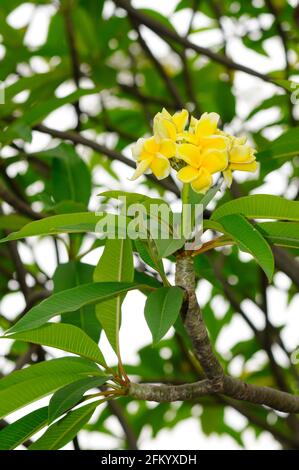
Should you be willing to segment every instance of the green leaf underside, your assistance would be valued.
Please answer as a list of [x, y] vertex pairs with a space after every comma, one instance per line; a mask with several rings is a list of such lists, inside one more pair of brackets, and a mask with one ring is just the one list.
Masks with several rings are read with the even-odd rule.
[[27, 312], [25, 316], [20, 319], [15, 325], [6, 332], [6, 334], [18, 333], [24, 331], [34, 329], [44, 324], [50, 319], [57, 315], [60, 315], [77, 310], [86, 305], [96, 303], [109, 298], [115, 295], [127, 292], [138, 287], [135, 283], [103, 282], [101, 283], [94, 283], [86, 284], [54, 294], [40, 303], [39, 305], [35, 306]]
[[77, 435], [78, 431], [90, 420], [97, 405], [97, 403], [91, 403], [81, 407], [69, 413], [64, 417], [50, 426], [40, 438], [29, 447], [29, 450], [57, 450], [63, 447]]
[[0, 431], [0, 450], [12, 450], [24, 442], [41, 429], [47, 424], [48, 416], [48, 406], [40, 408], [28, 414], [16, 421], [7, 426]]
[[66, 386], [54, 393], [49, 403], [48, 412], [48, 423], [50, 424], [56, 419], [64, 413], [79, 403], [83, 396], [85, 392], [93, 388], [97, 388], [105, 384], [105, 383], [109, 378], [108, 376], [106, 377], [91, 377], [77, 381]]
[[227, 215], [236, 214], [241, 214], [249, 218], [266, 219], [275, 219], [282, 220], [299, 221], [299, 201], [292, 201], [276, 196], [259, 194], [257, 195], [252, 195], [232, 200], [219, 207], [213, 212], [212, 219], [217, 220]]
[[[129, 239], [111, 240], [107, 240], [104, 251], [94, 271], [94, 282], [107, 281], [114, 281], [117, 283], [132, 282], [134, 278], [134, 271], [132, 245]], [[106, 301], [103, 301], [96, 306], [96, 313], [110, 343], [116, 353], [119, 354], [119, 331], [121, 323], [121, 306], [125, 296], [125, 292], [119, 295]]]
[[78, 380], [79, 377], [96, 376], [103, 374], [94, 363], [78, 357], [66, 357], [36, 364], [24, 369], [14, 372], [8, 376], [0, 380], [0, 418], [1, 418], [47, 395], [68, 384]]
[[274, 271], [274, 257], [268, 243], [257, 229], [241, 215], [233, 214], [220, 218], [219, 222], [221, 223], [228, 234], [230, 234], [237, 243], [240, 248], [250, 253], [265, 272], [269, 280], [271, 281]]
[[153, 337], [153, 343], [156, 344], [163, 338], [170, 328], [177, 320], [184, 297], [184, 293], [182, 289], [178, 287], [163, 287], [156, 290], [148, 296], [145, 307], [145, 318]]
[[9, 339], [13, 338], [20, 341], [24, 341], [42, 345], [52, 347], [76, 354], [92, 361], [96, 362], [101, 365], [106, 366], [106, 364], [103, 356], [97, 345], [84, 331], [77, 327], [69, 324], [57, 323], [49, 323], [36, 329], [23, 331], [19, 333], [13, 333], [8, 336]]
[[166, 276], [162, 259], [159, 256], [156, 240], [148, 239], [149, 240], [139, 239], [135, 239], [134, 243], [140, 257], [146, 264], [159, 273], [162, 279], [166, 279]]

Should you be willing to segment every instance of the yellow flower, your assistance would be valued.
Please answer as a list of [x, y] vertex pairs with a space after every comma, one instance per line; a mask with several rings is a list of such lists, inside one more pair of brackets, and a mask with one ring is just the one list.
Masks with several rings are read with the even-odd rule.
[[135, 172], [131, 179], [134, 180], [145, 173], [153, 173], [159, 180], [167, 177], [170, 172], [170, 164], [169, 159], [175, 155], [176, 151], [175, 143], [169, 139], [165, 139], [158, 141], [154, 136], [147, 139], [140, 138], [132, 148], [132, 154], [137, 162], [137, 167]]
[[174, 141], [182, 134], [187, 123], [189, 115], [187, 110], [183, 109], [183, 110], [172, 115], [164, 108], [163, 108], [162, 112], [156, 114], [154, 118], [153, 125], [154, 135], [159, 139], [170, 139]]
[[236, 170], [240, 171], [255, 172], [257, 169], [258, 165], [256, 161], [255, 154], [256, 150], [246, 143], [247, 140], [246, 137], [237, 138], [232, 136], [228, 136], [229, 140], [228, 154], [229, 156], [229, 163], [227, 169], [223, 173], [226, 182], [229, 188], [232, 182], [232, 171]]
[[178, 156], [188, 164], [177, 172], [178, 179], [184, 183], [191, 183], [191, 186], [194, 191], [200, 193], [205, 193], [211, 186], [213, 182], [212, 175], [217, 172], [225, 170], [228, 163], [228, 158], [226, 148], [222, 149], [208, 145], [204, 147], [194, 145], [194, 144], [185, 143], [178, 146]]
[[[208, 139], [215, 136], [218, 130], [217, 127], [220, 116], [216, 113], [204, 113], [199, 120], [198, 120], [193, 117], [191, 119], [189, 131], [184, 133], [184, 137], [187, 141], [196, 145], [201, 144], [202, 140]], [[224, 142], [226, 139], [224, 137]], [[222, 137], [226, 136], [221, 136]]]

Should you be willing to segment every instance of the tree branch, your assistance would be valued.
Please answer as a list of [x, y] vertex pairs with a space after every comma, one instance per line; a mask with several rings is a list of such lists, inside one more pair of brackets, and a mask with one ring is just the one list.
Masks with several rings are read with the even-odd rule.
[[189, 384], [173, 386], [129, 383], [128, 394], [134, 398], [160, 402], [166, 402], [190, 400], [205, 395], [218, 394], [243, 401], [247, 401], [254, 404], [264, 405], [277, 410], [289, 413], [299, 413], [299, 397], [273, 388], [248, 384], [236, 378], [225, 375], [223, 369], [214, 352], [197, 302], [195, 291], [195, 276], [192, 256], [185, 252], [178, 255], [176, 263], [176, 285], [180, 286], [185, 290], [187, 297], [182, 309], [182, 314], [184, 325], [193, 345], [196, 354], [207, 378], [206, 380]]
[[[139, 10], [133, 8], [127, 0], [113, 0], [116, 5], [122, 8], [133, 17], [141, 24], [143, 24], [159, 35], [169, 40], [173, 40], [180, 44], [186, 48], [191, 49], [198, 53], [210, 58], [210, 59], [223, 65], [228, 68], [240, 71], [259, 78], [264, 81], [274, 83], [272, 78], [253, 69], [233, 61], [224, 55], [216, 53], [208, 49], [193, 43], [187, 38], [180, 36], [176, 31], [169, 28], [155, 19], [150, 17]], [[281, 85], [276, 85], [280, 87], [285, 88]]]

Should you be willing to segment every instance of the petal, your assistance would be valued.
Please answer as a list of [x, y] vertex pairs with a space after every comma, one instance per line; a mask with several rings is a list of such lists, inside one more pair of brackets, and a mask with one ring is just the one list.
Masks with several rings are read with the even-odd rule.
[[194, 132], [198, 123], [198, 119], [197, 119], [192, 116], [191, 115], [190, 124], [190, 130]]
[[154, 154], [159, 151], [160, 144], [158, 143], [154, 136], [150, 138], [144, 140], [144, 147], [145, 151], [149, 153]]
[[201, 148], [192, 144], [180, 144], [182, 145], [178, 145], [177, 150], [178, 148], [178, 154], [179, 158], [183, 159], [184, 161], [194, 167], [199, 167], [202, 161]]
[[175, 125], [176, 129], [178, 133], [182, 133], [188, 121], [189, 114], [187, 110], [185, 109], [184, 109], [180, 112], [175, 113], [172, 117], [172, 121]]
[[139, 162], [144, 160], [151, 159], [154, 157], [154, 154], [147, 152], [144, 150], [143, 150], [139, 157], [137, 161]]
[[168, 139], [164, 139], [160, 144], [159, 153], [163, 155], [168, 158], [174, 157], [176, 154], [176, 146], [174, 142], [172, 140]]
[[191, 186], [194, 191], [198, 193], [205, 193], [211, 186], [213, 181], [211, 175], [208, 171], [203, 168], [201, 170], [200, 168], [200, 173], [198, 178], [192, 182], [191, 181]]
[[153, 124], [154, 133], [158, 138], [162, 139], [166, 138], [174, 140], [176, 139], [176, 128], [174, 124], [170, 119], [163, 117], [162, 113], [159, 113], [155, 116]]
[[144, 144], [145, 140], [144, 138], [139, 138], [137, 141], [131, 148], [132, 155], [135, 160], [138, 160], [143, 149]]
[[248, 145], [234, 145], [231, 150], [229, 155], [231, 164], [232, 163], [250, 163], [254, 161], [255, 159], [254, 153], [254, 149]]
[[255, 161], [248, 163], [236, 163], [230, 164], [230, 169], [232, 170], [236, 170], [250, 172], [254, 172], [256, 171], [258, 167], [258, 163]]
[[143, 160], [139, 163], [138, 162], [137, 167], [133, 175], [130, 179], [132, 181], [136, 180], [139, 177], [146, 172], [149, 168], [151, 164], [153, 157], [151, 157], [151, 158]]
[[200, 170], [197, 169], [189, 165], [188, 165], [184, 167], [177, 172], [177, 178], [184, 183], [189, 183], [195, 180], [199, 176]]
[[229, 144], [229, 140], [227, 137], [220, 135], [213, 135], [211, 136], [202, 138], [199, 143], [205, 148], [211, 148], [221, 150], [227, 149]]
[[170, 164], [168, 158], [160, 154], [156, 154], [152, 161], [150, 165], [150, 167], [152, 171], [157, 178], [159, 180], [165, 178], [169, 175], [170, 171]]
[[199, 138], [202, 137], [206, 137], [211, 135], [214, 134], [217, 128], [218, 123], [220, 116], [216, 113], [204, 113], [199, 120], [196, 127], [196, 134]]
[[219, 150], [205, 150], [203, 153], [202, 167], [206, 169], [208, 172], [212, 174], [226, 169], [228, 165], [228, 154], [226, 150], [223, 151]]
[[171, 120], [171, 114], [166, 110], [167, 109], [163, 107], [162, 111], [161, 113], [157, 113], [170, 120]]

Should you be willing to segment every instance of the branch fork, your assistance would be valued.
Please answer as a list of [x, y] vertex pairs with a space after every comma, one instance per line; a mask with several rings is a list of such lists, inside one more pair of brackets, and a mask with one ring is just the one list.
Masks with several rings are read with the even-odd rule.
[[182, 287], [186, 293], [186, 300], [183, 305], [181, 312], [182, 319], [186, 330], [191, 340], [195, 354], [207, 378], [198, 382], [176, 385], [138, 384], [129, 382], [127, 394], [136, 399], [160, 402], [167, 402], [193, 400], [206, 395], [221, 395], [238, 400], [266, 406], [275, 410], [288, 413], [299, 413], [299, 397], [273, 388], [248, 384], [238, 379], [225, 374], [223, 368], [213, 350], [195, 293], [195, 275], [192, 255], [184, 251], [177, 256], [176, 271], [176, 285]]

